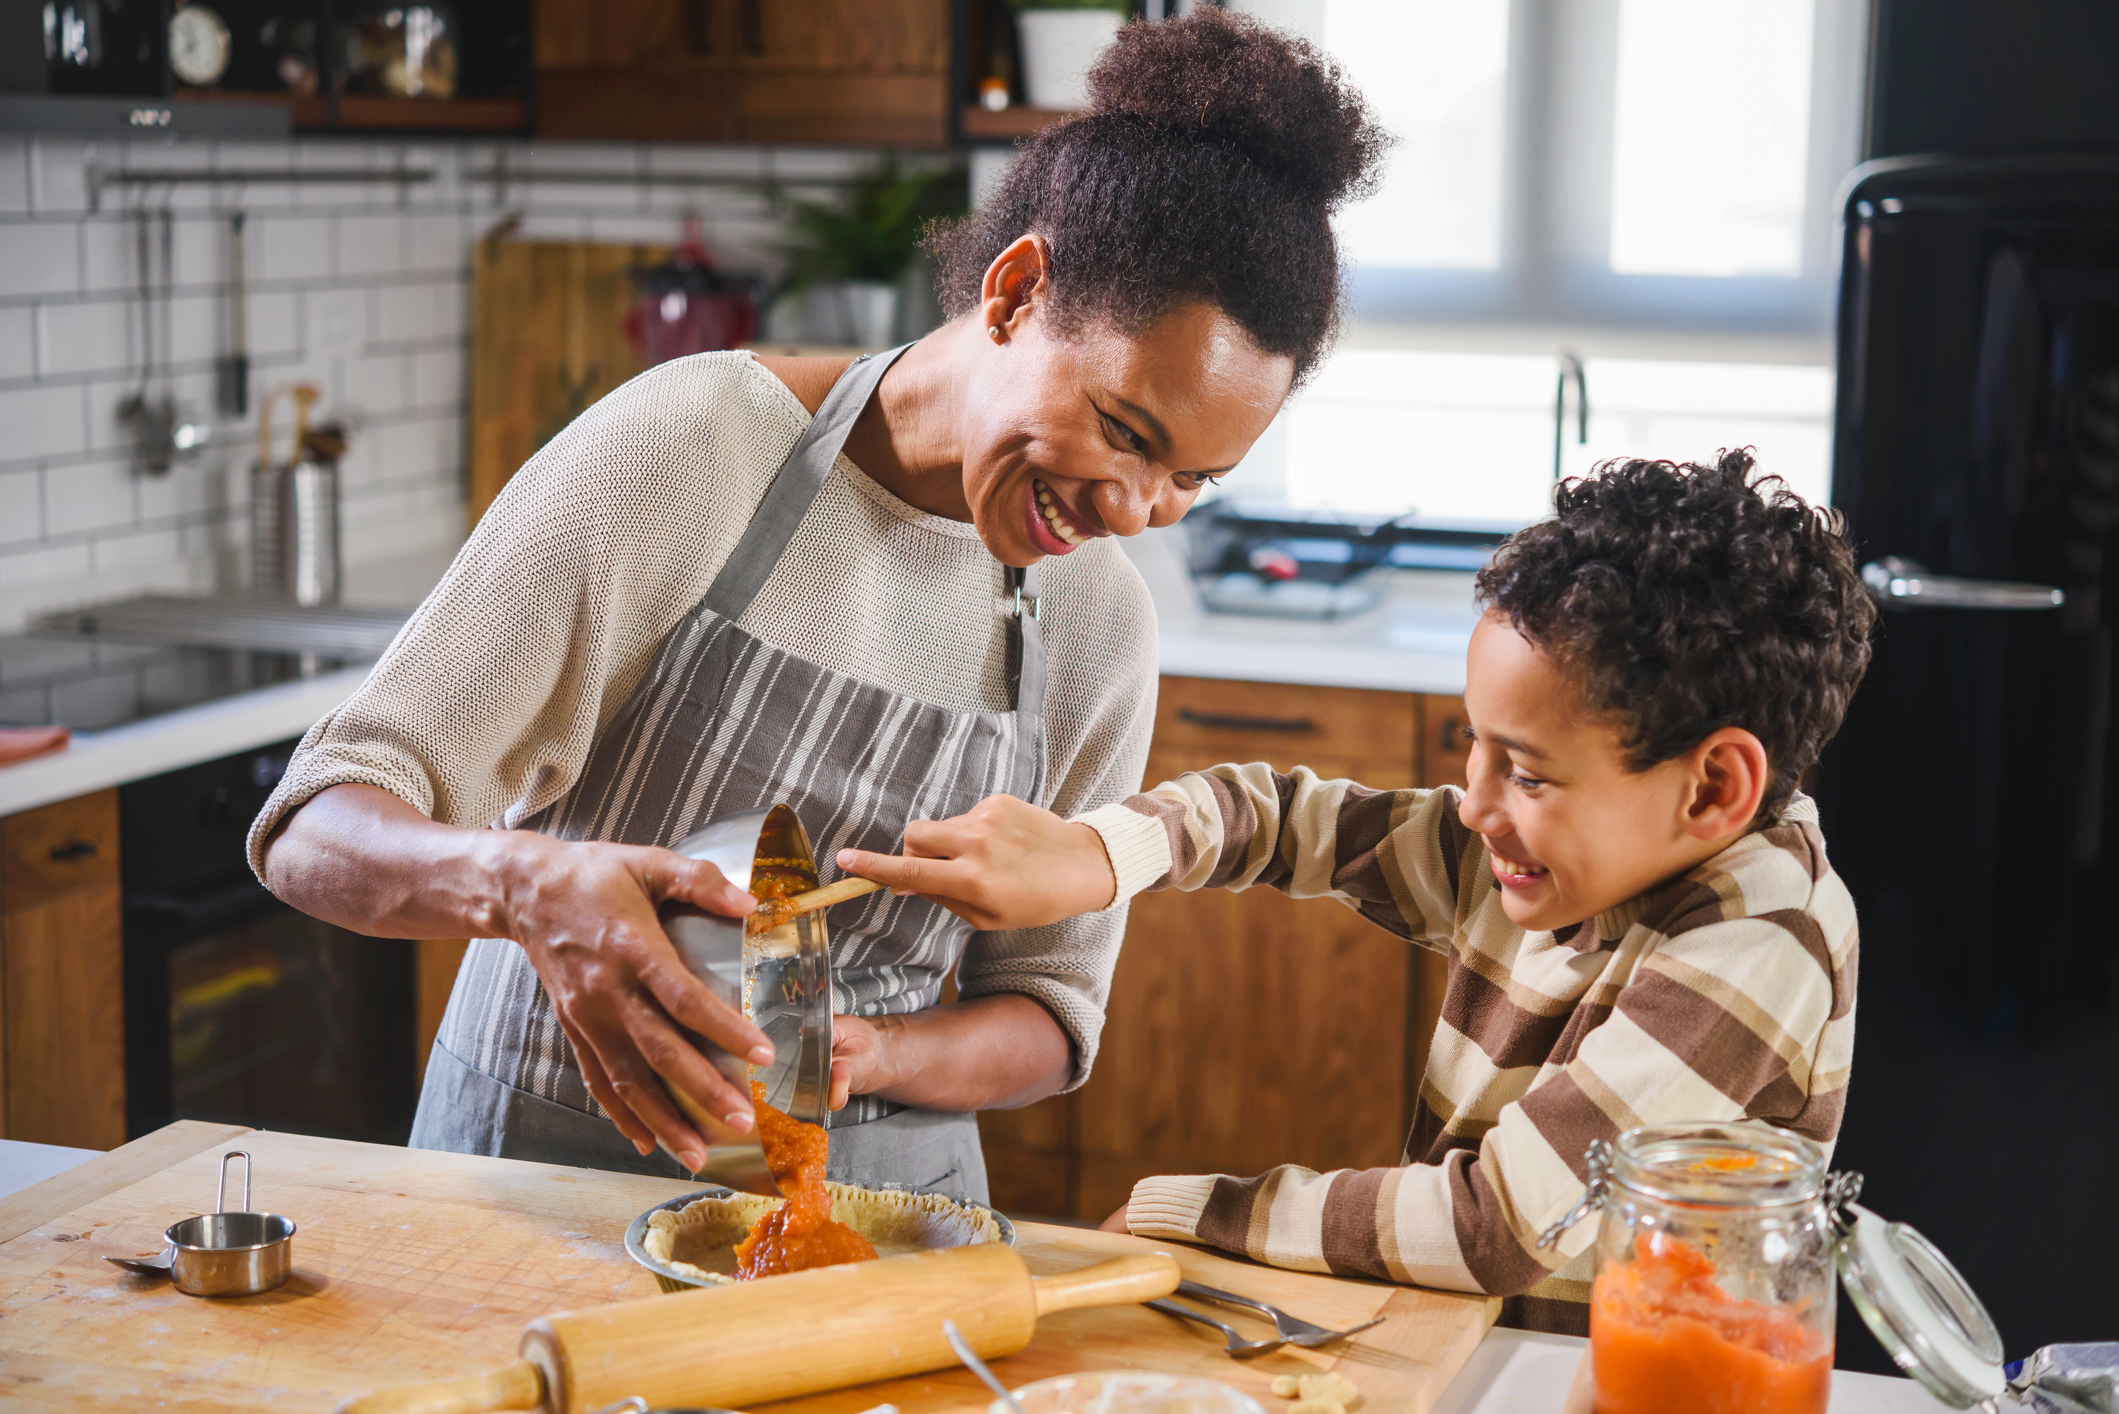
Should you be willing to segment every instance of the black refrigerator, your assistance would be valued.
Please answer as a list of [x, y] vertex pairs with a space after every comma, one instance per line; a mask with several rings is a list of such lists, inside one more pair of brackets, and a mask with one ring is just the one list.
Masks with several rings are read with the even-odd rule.
[[[2119, 1338], [2119, 754], [2113, 743], [2113, 624], [2119, 584], [2119, 150], [1968, 159], [1894, 158], [1858, 172], [1845, 207], [1833, 501], [1847, 516], [1866, 578], [1883, 606], [1873, 663], [1815, 783], [1831, 856], [1859, 906], [1861, 944], [1855, 1062], [1836, 1166], [1864, 1171], [1868, 1206], [1919, 1227], [1954, 1260], [1993, 1312], [2012, 1359], [2053, 1341]], [[1839, 1364], [1881, 1371], [1891, 1366], [1856, 1318], [1842, 1312]]]

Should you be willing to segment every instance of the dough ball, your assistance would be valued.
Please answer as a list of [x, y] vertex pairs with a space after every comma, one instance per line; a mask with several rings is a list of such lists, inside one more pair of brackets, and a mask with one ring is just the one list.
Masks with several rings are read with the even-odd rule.
[[1287, 1375], [1275, 1377], [1272, 1383], [1271, 1392], [1276, 1396], [1293, 1399], [1300, 1393], [1298, 1377]]
[[1300, 1398], [1305, 1401], [1312, 1400], [1333, 1403], [1351, 1409], [1360, 1398], [1358, 1387], [1349, 1379], [1335, 1372], [1327, 1372], [1320, 1374], [1299, 1376], [1296, 1381]]

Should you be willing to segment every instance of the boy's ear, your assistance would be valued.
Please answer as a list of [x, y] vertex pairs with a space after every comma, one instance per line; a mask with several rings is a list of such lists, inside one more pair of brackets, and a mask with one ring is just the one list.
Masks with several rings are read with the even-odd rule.
[[1770, 781], [1770, 767], [1764, 746], [1752, 732], [1738, 727], [1724, 727], [1704, 738], [1691, 753], [1693, 786], [1684, 824], [1687, 833], [1701, 839], [1714, 839], [1747, 831], [1758, 811]]

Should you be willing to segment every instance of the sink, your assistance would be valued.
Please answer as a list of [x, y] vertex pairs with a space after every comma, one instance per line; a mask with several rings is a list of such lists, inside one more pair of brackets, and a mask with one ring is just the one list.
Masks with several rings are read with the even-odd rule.
[[343, 660], [370, 660], [380, 656], [409, 616], [408, 610], [349, 607], [305, 607], [287, 601], [239, 596], [181, 596], [145, 595], [96, 606], [44, 615], [35, 622], [32, 632], [135, 644], [196, 646], [316, 655]]

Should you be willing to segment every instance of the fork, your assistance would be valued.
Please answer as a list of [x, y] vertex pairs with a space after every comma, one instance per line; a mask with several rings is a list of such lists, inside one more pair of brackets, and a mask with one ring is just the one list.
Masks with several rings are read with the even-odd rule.
[[1210, 1316], [1174, 1301], [1164, 1298], [1141, 1303], [1152, 1309], [1215, 1328], [1223, 1333], [1227, 1342], [1225, 1353], [1235, 1358], [1244, 1359], [1274, 1350], [1287, 1343], [1284, 1337], [1265, 1340], [1247, 1340], [1234, 1329]]
[[1180, 1283], [1178, 1290], [1181, 1294], [1244, 1307], [1263, 1313], [1274, 1321], [1276, 1332], [1282, 1340], [1299, 1348], [1315, 1348], [1336, 1340], [1345, 1338], [1379, 1324], [1384, 1318], [1380, 1315], [1348, 1329], [1333, 1331], [1302, 1320], [1266, 1303], [1187, 1280]]

